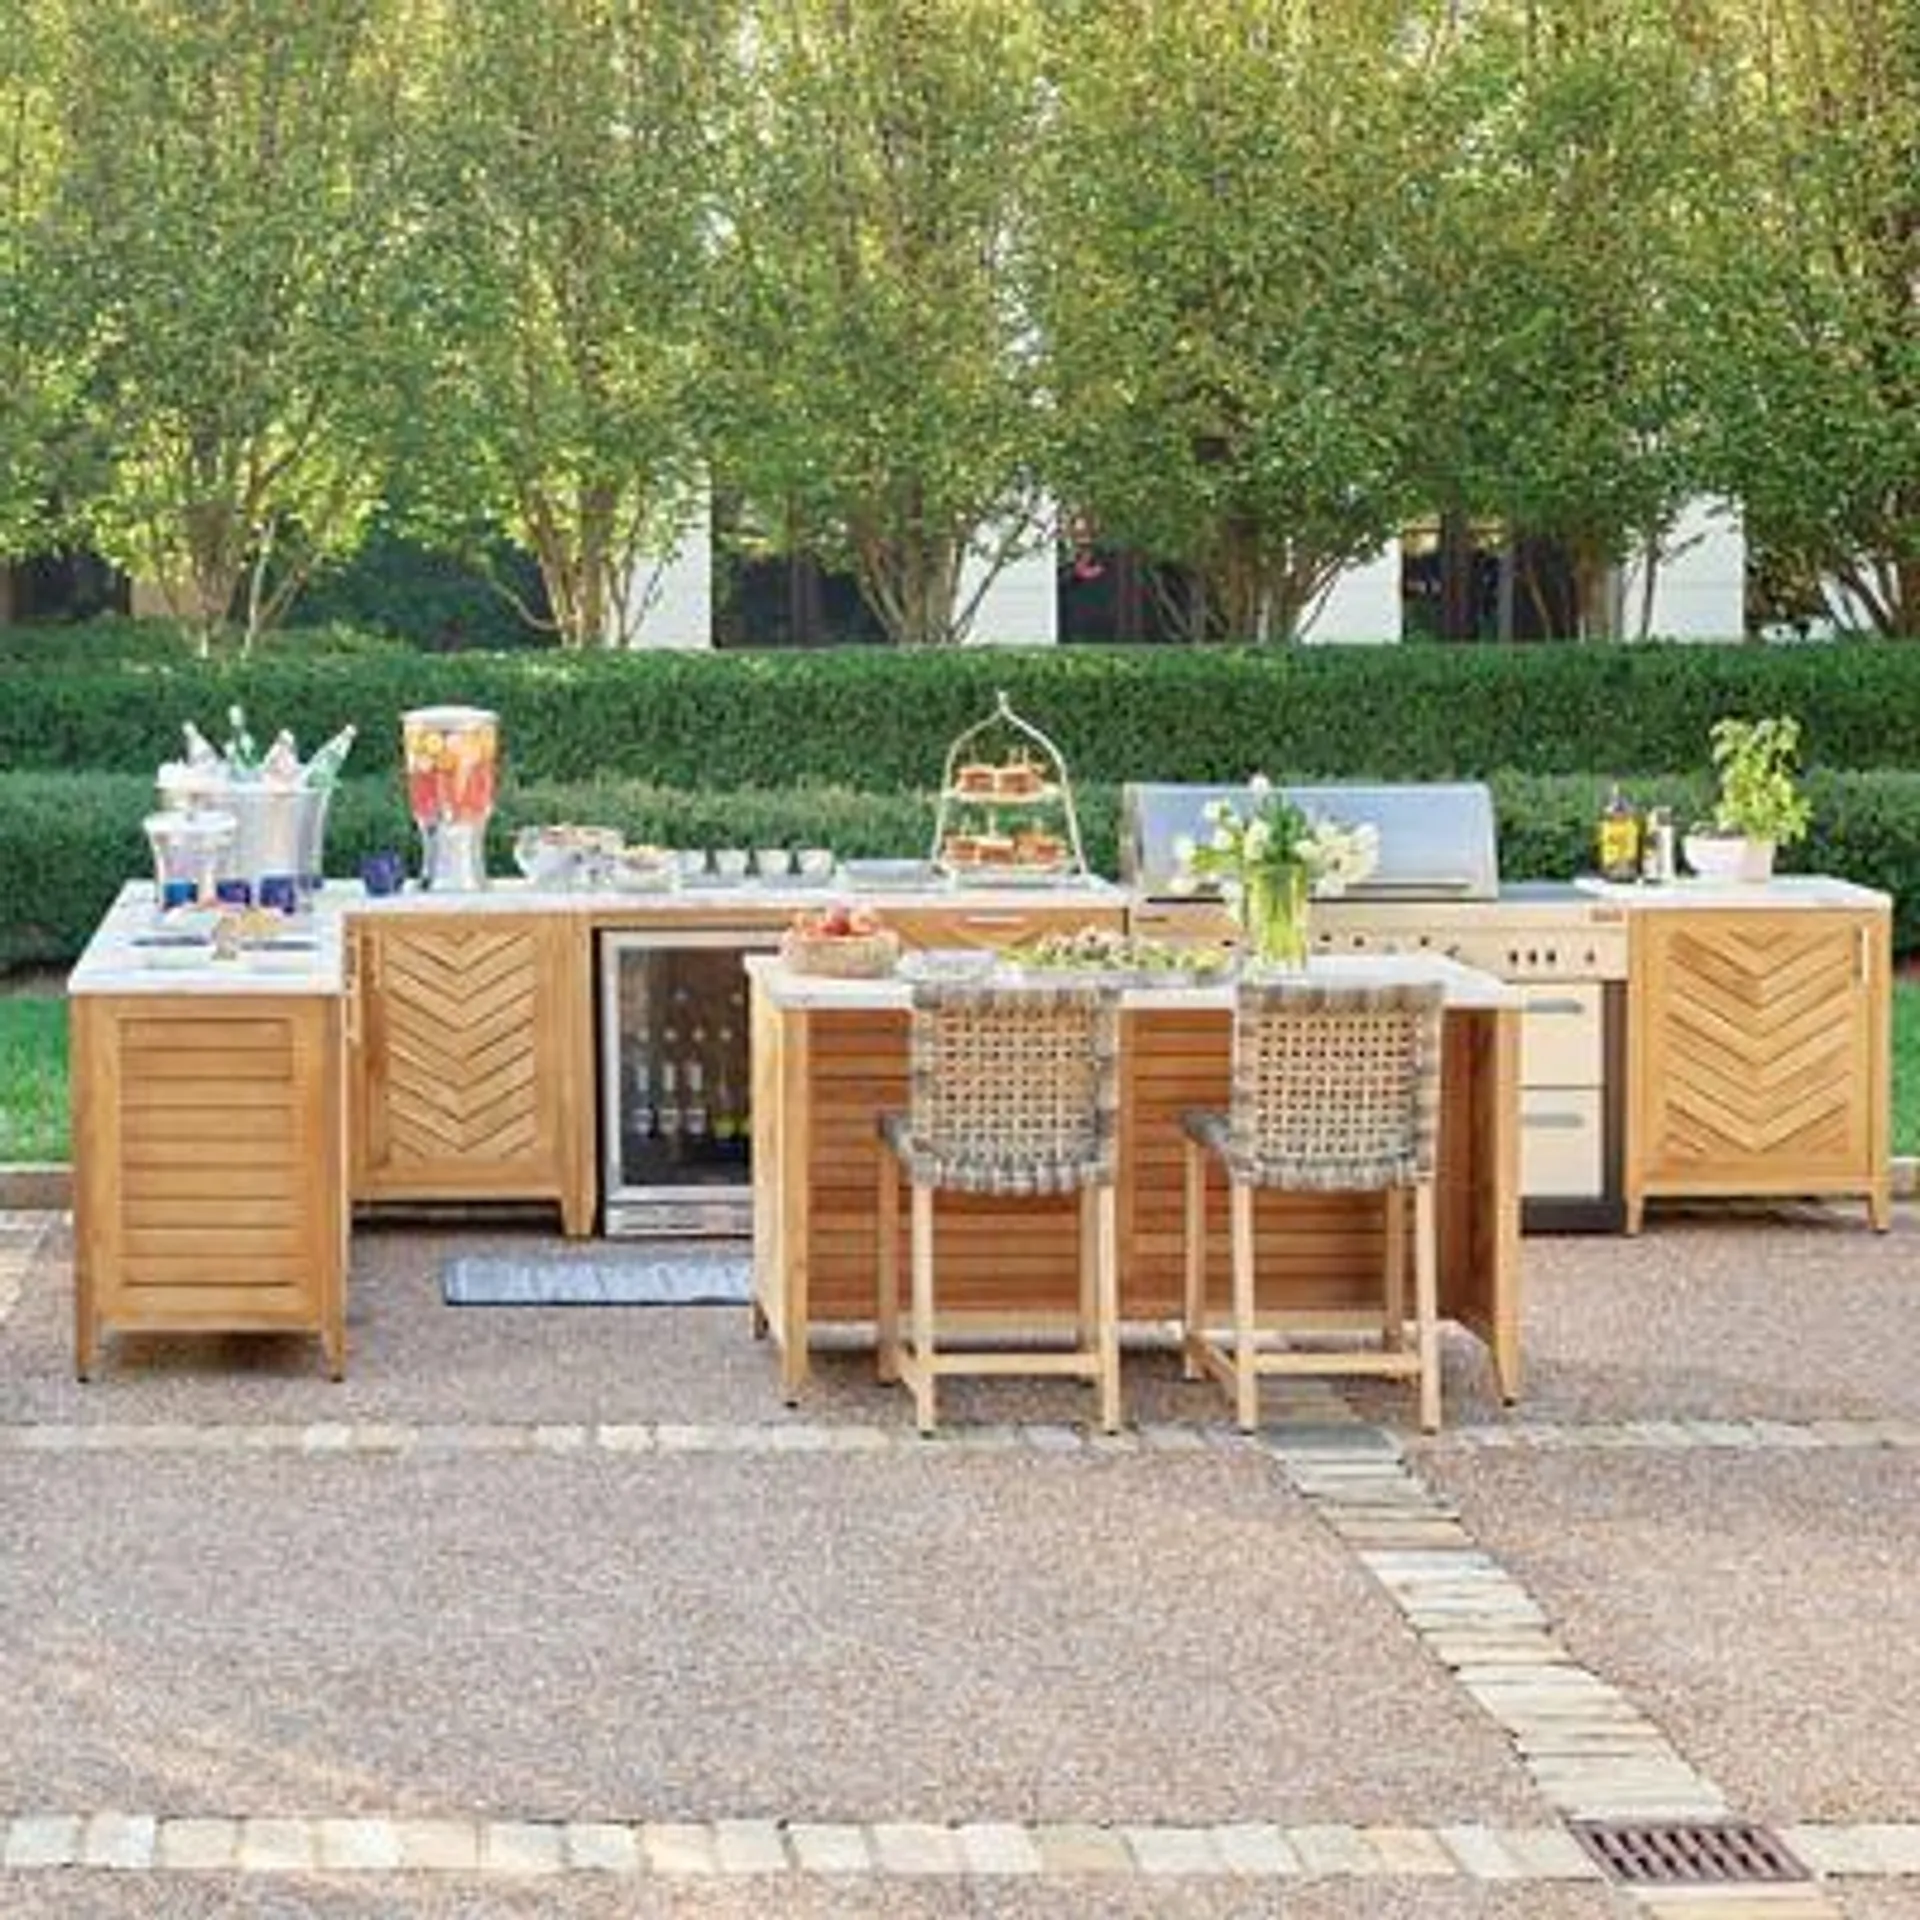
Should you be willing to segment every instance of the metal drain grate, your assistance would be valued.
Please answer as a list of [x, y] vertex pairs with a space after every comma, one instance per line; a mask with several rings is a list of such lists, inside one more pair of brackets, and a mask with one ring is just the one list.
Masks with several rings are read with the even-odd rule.
[[1628, 1885], [1708, 1885], [1797, 1882], [1812, 1878], [1776, 1836], [1765, 1828], [1738, 1822], [1644, 1822], [1577, 1820], [1568, 1823], [1579, 1843], [1613, 1880]]

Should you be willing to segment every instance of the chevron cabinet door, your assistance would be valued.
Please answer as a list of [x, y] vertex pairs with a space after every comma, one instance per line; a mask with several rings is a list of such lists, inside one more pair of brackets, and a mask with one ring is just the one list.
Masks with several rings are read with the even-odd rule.
[[1856, 1194], [1872, 1199], [1885, 1182], [1889, 967], [1886, 916], [1835, 912], [1730, 910], [1645, 912], [1636, 916], [1630, 994], [1629, 1212], [1647, 1195]]
[[362, 1014], [355, 1129], [356, 1196], [368, 1199], [569, 1199], [580, 1173], [581, 1115], [586, 1115], [590, 1164], [591, 1087], [582, 1083], [588, 983], [572, 930], [554, 917], [477, 914], [361, 923], [357, 933]]

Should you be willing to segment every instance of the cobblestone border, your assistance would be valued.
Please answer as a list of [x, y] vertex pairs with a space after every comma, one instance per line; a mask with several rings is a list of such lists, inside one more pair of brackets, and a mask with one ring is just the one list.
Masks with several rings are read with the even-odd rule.
[[1500, 1425], [1455, 1427], [1408, 1443], [1413, 1454], [1465, 1451], [1680, 1450], [1723, 1450], [1920, 1449], [1920, 1419], [1823, 1419], [1806, 1422], [1753, 1419], [1680, 1419], [1553, 1423], [1518, 1420]]
[[303, 1424], [218, 1422], [128, 1423], [100, 1422], [0, 1424], [0, 1452], [69, 1454], [89, 1452], [291, 1453], [314, 1456], [388, 1456], [437, 1454], [626, 1455], [907, 1454], [930, 1458], [1013, 1452], [1052, 1455], [1118, 1455], [1256, 1452], [1260, 1441], [1229, 1429], [1181, 1425], [1147, 1426], [1111, 1435], [1046, 1424], [957, 1427], [924, 1438], [910, 1425], [884, 1427], [867, 1424], [489, 1423], [319, 1422]]
[[276, 1873], [417, 1872], [534, 1876], [574, 1872], [677, 1877], [782, 1874], [948, 1877], [1102, 1875], [1262, 1878], [1427, 1877], [1489, 1881], [1598, 1879], [1598, 1870], [1569, 1835], [1556, 1828], [1229, 1824], [1212, 1826], [889, 1822], [854, 1824], [765, 1819], [579, 1822], [382, 1817], [296, 1818], [180, 1816], [105, 1811], [21, 1814], [0, 1823], [0, 1866], [12, 1872], [77, 1867], [127, 1871]]
[[1567, 1816], [1603, 1818], [1720, 1818], [1729, 1812], [1721, 1790], [1688, 1763], [1661, 1730], [1616, 1687], [1572, 1660], [1536, 1599], [1469, 1536], [1455, 1507], [1421, 1482], [1391, 1435], [1375, 1431], [1360, 1448], [1273, 1440], [1270, 1447], [1288, 1481], [1387, 1593], [1424, 1646], [1507, 1735], [1530, 1779], [1550, 1804]]
[[[67, 1868], [151, 1872], [482, 1874], [521, 1877], [574, 1873], [687, 1877], [784, 1874], [949, 1877], [1106, 1875], [1294, 1879], [1427, 1877], [1484, 1882], [1601, 1881], [1601, 1872], [1563, 1828], [1529, 1827], [1235, 1823], [1206, 1826], [993, 1822], [827, 1823], [797, 1818], [705, 1821], [579, 1821], [359, 1816], [347, 1818], [184, 1816], [100, 1811], [26, 1813], [0, 1819], [0, 1869], [23, 1872]], [[1920, 1823], [1789, 1826], [1783, 1836], [1823, 1877], [1876, 1878], [1920, 1876]], [[1776, 1903], [1809, 1890], [1744, 1888], [1649, 1892], [1649, 1900], [1687, 1899], [1688, 1909], [1725, 1915], [1727, 1902]]]
[[27, 1212], [0, 1210], [0, 1327], [4, 1325], [21, 1297], [25, 1276], [37, 1254], [41, 1241], [51, 1229], [56, 1216], [36, 1211]]
[[[370, 1455], [457, 1453], [685, 1455], [910, 1453], [924, 1458], [1018, 1451], [1047, 1454], [1129, 1455], [1272, 1450], [1362, 1459], [1398, 1449], [1399, 1441], [1335, 1408], [1302, 1410], [1298, 1423], [1270, 1425], [1257, 1435], [1242, 1435], [1228, 1425], [1151, 1422], [1110, 1435], [1051, 1423], [957, 1425], [923, 1438], [911, 1426], [821, 1422], [673, 1423], [165, 1422], [55, 1421], [0, 1424], [0, 1452], [68, 1453], [129, 1451]], [[1920, 1451], [1920, 1421], [1823, 1421], [1809, 1423], [1705, 1421], [1460, 1428], [1406, 1443], [1408, 1458], [1488, 1451]], [[1403, 1527], [1400, 1544], [1467, 1544], [1459, 1529]], [[9, 1250], [0, 1243], [0, 1319], [4, 1319]]]

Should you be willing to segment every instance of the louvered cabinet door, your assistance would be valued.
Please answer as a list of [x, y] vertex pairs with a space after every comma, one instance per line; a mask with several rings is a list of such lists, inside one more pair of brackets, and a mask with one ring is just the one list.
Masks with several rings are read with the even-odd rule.
[[362, 1038], [355, 1079], [355, 1197], [436, 1200], [555, 1199], [561, 1204], [570, 1233], [590, 1231], [593, 1204], [591, 1068], [584, 936], [558, 916], [478, 913], [364, 919], [354, 929]]
[[88, 1376], [103, 1331], [184, 1332], [309, 1330], [320, 1333], [335, 1376], [343, 1370], [347, 1218], [341, 1006], [337, 995], [210, 993], [195, 995], [75, 995], [70, 1002], [73, 1067], [77, 1370]]
[[1627, 1193], [1629, 1228], [1636, 1229], [1646, 1196], [1856, 1194], [1867, 1199], [1877, 1225], [1886, 1206], [1889, 971], [1888, 916], [1865, 912], [1731, 910], [1649, 911], [1635, 915], [1630, 994], [1631, 1071]]

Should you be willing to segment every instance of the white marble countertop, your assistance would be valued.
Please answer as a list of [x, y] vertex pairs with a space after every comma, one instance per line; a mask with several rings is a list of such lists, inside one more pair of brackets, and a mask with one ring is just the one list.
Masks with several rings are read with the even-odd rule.
[[1778, 875], [1764, 882], [1716, 881], [1687, 876], [1670, 884], [1616, 883], [1586, 876], [1573, 882], [1584, 893], [1634, 909], [1660, 910], [1760, 909], [1773, 910], [1891, 910], [1892, 900], [1889, 894], [1837, 878], [1819, 875]]
[[854, 901], [878, 913], [932, 909], [1000, 913], [1039, 909], [1113, 910], [1127, 905], [1130, 894], [1112, 882], [1093, 876], [1044, 886], [1002, 886], [943, 883], [908, 888], [861, 886], [839, 877], [823, 882], [745, 880], [737, 884], [708, 880], [661, 888], [600, 888], [538, 889], [523, 880], [493, 879], [483, 891], [429, 893], [413, 883], [397, 895], [368, 896], [359, 881], [328, 880], [319, 898], [320, 908], [381, 915], [534, 911], [605, 916], [660, 913], [693, 919], [744, 912], [786, 914]]
[[[1519, 1009], [1526, 1003], [1520, 990], [1479, 969], [1436, 954], [1313, 956], [1305, 976], [1314, 983], [1376, 986], [1437, 983], [1445, 989], [1447, 1006], [1464, 1010]], [[897, 975], [878, 979], [847, 979], [794, 973], [777, 955], [748, 955], [744, 963], [750, 975], [766, 988], [773, 1005], [785, 1009], [821, 1011], [904, 1010], [911, 1004], [912, 982]], [[1217, 984], [1128, 987], [1121, 1002], [1127, 1010], [1230, 1010], [1235, 1002], [1232, 983]]]
[[151, 883], [129, 883], [106, 915], [68, 978], [69, 995], [337, 996], [345, 992], [344, 924], [340, 916], [325, 914], [287, 923], [285, 937], [312, 944], [244, 951], [230, 958], [216, 958], [207, 946], [142, 945], [142, 940], [164, 930], [156, 924]]

